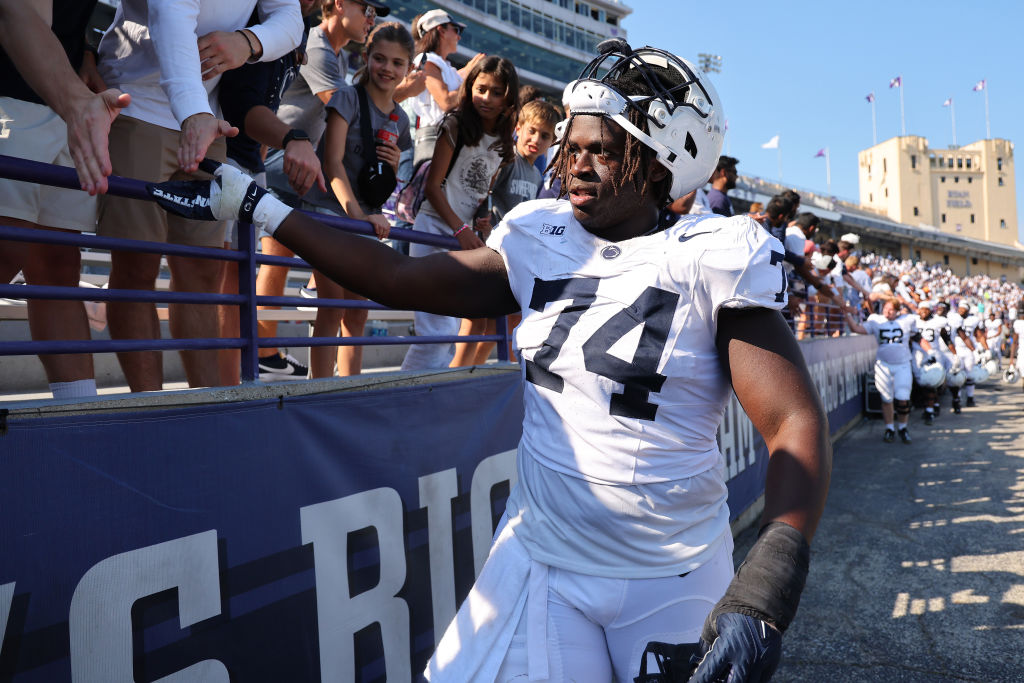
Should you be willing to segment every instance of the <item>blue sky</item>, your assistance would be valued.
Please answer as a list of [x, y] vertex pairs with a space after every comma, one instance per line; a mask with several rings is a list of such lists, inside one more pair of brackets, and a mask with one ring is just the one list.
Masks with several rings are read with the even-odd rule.
[[[951, 110], [941, 105], [950, 96], [954, 100], [957, 142], [961, 145], [985, 138], [985, 94], [971, 89], [981, 78], [987, 81], [992, 136], [1024, 145], [1024, 44], [1018, 29], [1024, 22], [1024, 3], [1005, 0], [973, 3], [911, 0], [819, 2], [799, 1], [769, 3], [740, 0], [717, 3], [652, 0], [624, 0], [634, 11], [623, 23], [633, 47], [647, 44], [668, 49], [696, 63], [698, 52], [722, 55], [722, 73], [712, 75], [728, 120], [726, 152], [740, 159], [740, 172], [775, 180], [779, 177], [777, 151], [760, 148], [774, 135], [780, 135], [783, 183], [825, 193], [826, 187], [825, 160], [814, 156], [823, 146], [830, 149], [832, 195], [856, 201], [858, 197], [857, 153], [872, 144], [871, 106], [864, 97], [874, 91], [879, 142], [900, 134], [899, 90], [889, 87], [890, 78], [902, 76], [907, 134], [925, 136], [934, 149], [952, 144]], [[1023, 205], [1020, 177], [1016, 178], [1019, 221]]]

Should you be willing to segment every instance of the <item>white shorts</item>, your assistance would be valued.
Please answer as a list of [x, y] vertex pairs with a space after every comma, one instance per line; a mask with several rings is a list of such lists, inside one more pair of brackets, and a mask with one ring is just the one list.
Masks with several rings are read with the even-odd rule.
[[912, 363], [908, 362], [896, 364], [890, 364], [876, 359], [874, 370], [875, 385], [883, 403], [892, 403], [894, 399], [903, 401], [909, 400], [913, 382]]
[[[0, 154], [74, 168], [74, 163], [67, 145], [67, 130], [64, 122], [50, 107], [7, 97], [0, 97]], [[96, 232], [97, 199], [82, 191], [0, 178], [0, 215], [27, 221], [43, 226], [90, 232]]]

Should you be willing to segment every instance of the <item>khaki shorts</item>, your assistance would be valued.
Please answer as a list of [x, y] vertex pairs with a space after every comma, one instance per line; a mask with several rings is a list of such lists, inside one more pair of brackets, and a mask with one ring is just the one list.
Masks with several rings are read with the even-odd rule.
[[[226, 228], [225, 222], [192, 221], [167, 213], [154, 202], [104, 195], [99, 204], [98, 234], [108, 237], [135, 239], [195, 246], [223, 247]], [[113, 121], [110, 133], [110, 156], [114, 175], [152, 182], [172, 180], [207, 179], [212, 176], [200, 171], [190, 175], [179, 170], [177, 158], [179, 132], [122, 115]], [[207, 156], [222, 162], [226, 160], [226, 142], [220, 137], [209, 148]]]
[[[68, 167], [75, 167], [67, 145], [67, 131], [64, 121], [48, 106], [0, 96], [0, 154]], [[96, 230], [96, 199], [81, 191], [0, 178], [0, 215], [27, 221], [43, 226], [92, 232]]]

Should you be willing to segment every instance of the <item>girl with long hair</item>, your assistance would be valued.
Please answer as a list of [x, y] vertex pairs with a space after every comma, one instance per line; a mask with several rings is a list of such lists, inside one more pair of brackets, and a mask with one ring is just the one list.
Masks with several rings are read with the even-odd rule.
[[[378, 240], [387, 238], [391, 225], [377, 206], [361, 192], [358, 178], [375, 157], [397, 171], [401, 151], [412, 146], [408, 116], [395, 104], [395, 90], [410, 70], [414, 46], [411, 35], [400, 23], [389, 22], [378, 25], [368, 36], [364, 49], [366, 65], [355, 75], [355, 86], [341, 86], [329, 101], [323, 154], [325, 175], [332, 192], [347, 217], [372, 223]], [[355, 375], [361, 373], [362, 347], [358, 346], [317, 347], [311, 348], [311, 373], [313, 377], [333, 376], [336, 361], [338, 375]], [[367, 309], [322, 308], [318, 310], [313, 336], [329, 336], [337, 333], [340, 327], [342, 337], [363, 337], [367, 315]], [[319, 297], [326, 298], [363, 299], [360, 295], [341, 287], [319, 272], [314, 272]], [[397, 118], [398, 142], [378, 138], [375, 133], [384, 128], [392, 117]], [[376, 142], [375, 149], [365, 149], [365, 132], [368, 126]], [[369, 120], [362, 118], [359, 88], [365, 95]]]
[[[501, 164], [511, 162], [514, 156], [513, 134], [518, 112], [519, 79], [512, 63], [504, 58], [489, 56], [482, 59], [472, 68], [460, 89], [457, 107], [443, 119], [425, 184], [425, 198], [414, 223], [414, 230], [439, 235], [454, 236], [463, 250], [480, 247], [490, 230], [490, 218], [474, 218], [490, 189], [491, 181]], [[405, 370], [449, 367], [455, 347], [450, 344], [416, 344], [409, 349], [402, 366]], [[460, 319], [418, 312], [414, 315], [416, 331], [419, 336], [457, 335]], [[417, 256], [446, 251], [443, 247], [414, 244], [410, 248], [410, 255]]]

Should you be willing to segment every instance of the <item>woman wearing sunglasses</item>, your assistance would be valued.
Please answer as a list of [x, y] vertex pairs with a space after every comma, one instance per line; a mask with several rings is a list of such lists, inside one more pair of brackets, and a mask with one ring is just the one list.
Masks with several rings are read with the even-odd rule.
[[410, 100], [416, 128], [414, 159], [414, 171], [422, 162], [432, 158], [434, 145], [438, 135], [438, 125], [446, 112], [453, 108], [458, 102], [458, 90], [466, 75], [486, 55], [478, 52], [465, 67], [457, 70], [447, 59], [457, 50], [465, 25], [456, 21], [445, 10], [435, 9], [421, 15], [413, 24], [413, 33], [417, 38], [414, 68], [424, 70], [426, 90]]

